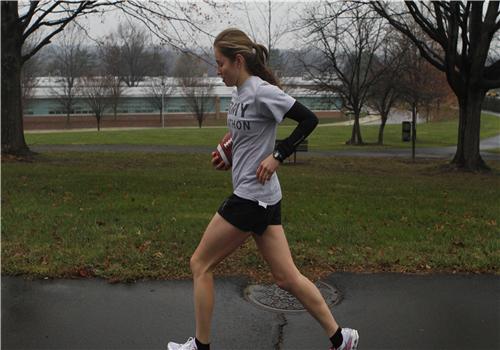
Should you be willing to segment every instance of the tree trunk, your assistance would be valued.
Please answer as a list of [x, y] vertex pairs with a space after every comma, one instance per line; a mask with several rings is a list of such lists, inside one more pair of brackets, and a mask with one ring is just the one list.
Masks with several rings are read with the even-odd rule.
[[101, 117], [97, 115], [96, 114], [97, 123], [97, 127], [98, 131], [100, 131], [100, 127]]
[[485, 91], [480, 91], [469, 89], [467, 94], [458, 98], [459, 104], [459, 124], [457, 150], [454, 158], [451, 163], [458, 168], [474, 171], [486, 170], [490, 169], [483, 160], [480, 154], [480, 128], [481, 106], [485, 95]]
[[383, 145], [384, 141], [384, 131], [388, 116], [386, 115], [388, 114], [381, 114], [381, 124], [379, 128], [378, 140], [378, 144], [381, 145]]
[[24, 137], [21, 80], [22, 57], [21, 59], [22, 35], [21, 29], [18, 26], [18, 14], [17, 9], [18, 3], [13, 1], [1, 2], [1, 66], [2, 70], [1, 89], [1, 119], [2, 153], [16, 155], [29, 156], [33, 154], [26, 144]]
[[411, 125], [412, 129], [411, 130], [412, 150], [412, 160], [414, 163], [416, 156], [416, 127], [418, 111], [418, 105], [415, 101], [412, 105], [412, 120]]
[[360, 145], [364, 144], [362, 139], [359, 121], [359, 114], [354, 113], [354, 117], [355, 119], [350, 140], [347, 141], [346, 144], [351, 145]]

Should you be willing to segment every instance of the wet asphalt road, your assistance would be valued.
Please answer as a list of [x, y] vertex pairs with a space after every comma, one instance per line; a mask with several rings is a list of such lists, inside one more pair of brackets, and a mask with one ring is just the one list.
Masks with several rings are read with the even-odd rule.
[[[110, 284], [101, 279], [71, 280], [27, 280], [22, 277], [2, 277], [2, 349], [165, 349], [168, 341], [184, 342], [195, 330], [191, 280], [179, 281], [145, 281], [128, 284]], [[341, 302], [331, 308], [341, 326], [357, 328], [360, 334], [360, 349], [476, 349], [500, 349], [500, 277], [492, 275], [457, 275], [435, 274], [427, 275], [335, 273], [322, 280], [339, 289]], [[248, 284], [244, 278], [219, 278], [215, 278], [216, 297], [211, 341], [213, 350], [274, 349], [328, 350], [329, 342], [320, 325], [307, 312], [293, 313], [268, 311], [248, 301], [243, 293]]]

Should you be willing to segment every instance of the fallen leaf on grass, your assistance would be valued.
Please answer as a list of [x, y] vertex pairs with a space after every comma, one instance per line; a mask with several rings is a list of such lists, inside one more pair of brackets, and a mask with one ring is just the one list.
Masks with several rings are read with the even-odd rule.
[[497, 226], [497, 221], [495, 220], [490, 220], [485, 223], [489, 226]]
[[445, 224], [435, 224], [434, 229], [435, 227], [436, 232], [437, 230], [438, 232], [443, 230], [445, 226], [443, 225]]
[[151, 244], [151, 240], [148, 240], [144, 242], [137, 248], [142, 254], [145, 250], [147, 250]]
[[77, 269], [77, 274], [80, 276], [85, 278], [94, 276], [95, 274], [92, 267], [85, 266]]
[[465, 246], [465, 244], [461, 241], [456, 240], [451, 243], [456, 247], [464, 248]]
[[162, 252], [157, 252], [153, 254], [154, 257], [159, 258], [163, 258], [163, 256], [164, 256]]

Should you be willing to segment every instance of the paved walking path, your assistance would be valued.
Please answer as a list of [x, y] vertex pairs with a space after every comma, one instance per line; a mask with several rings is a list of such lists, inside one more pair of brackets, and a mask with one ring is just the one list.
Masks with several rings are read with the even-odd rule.
[[[159, 153], [204, 153], [209, 154], [213, 149], [212, 147], [196, 146], [136, 145], [119, 144], [113, 145], [99, 145], [90, 144], [86, 145], [34, 145], [30, 146], [31, 150], [42, 153], [50, 151], [65, 152], [69, 151], [84, 152], [136, 152]], [[297, 158], [318, 156], [333, 157], [402, 157], [411, 158], [411, 148], [405, 149], [363, 150], [358, 146], [350, 150], [328, 151], [310, 151], [306, 153], [298, 153]], [[433, 148], [416, 148], [416, 158], [434, 158], [451, 159], [454, 155], [456, 151], [456, 146], [451, 147]], [[493, 137], [481, 141], [481, 155], [486, 160], [500, 160], [500, 153], [494, 153], [486, 151], [489, 149], [500, 148], [500, 135]]]
[[[75, 280], [26, 280], [21, 277], [2, 277], [2, 349], [166, 349], [167, 341], [183, 342], [195, 332], [192, 281], [151, 281], [128, 284], [109, 284], [101, 279]], [[337, 287], [341, 295], [341, 301], [331, 309], [341, 326], [358, 328], [360, 335], [360, 349], [470, 350], [500, 349], [500, 277], [492, 275], [457, 275], [437, 274], [427, 275], [334, 273], [321, 281]], [[216, 299], [212, 329], [212, 350], [328, 350], [329, 341], [318, 322], [307, 313], [280, 313], [266, 310], [246, 300], [244, 290], [248, 283], [244, 278], [216, 278], [215, 283]]]

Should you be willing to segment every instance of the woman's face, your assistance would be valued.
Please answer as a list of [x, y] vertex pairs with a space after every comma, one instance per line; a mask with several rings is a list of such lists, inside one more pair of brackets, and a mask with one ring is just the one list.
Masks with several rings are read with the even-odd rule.
[[215, 57], [217, 65], [217, 73], [223, 80], [226, 86], [236, 86], [241, 70], [241, 55], [237, 55], [235, 61], [233, 62], [227, 57], [220, 53], [219, 49], [216, 47], [214, 47]]

